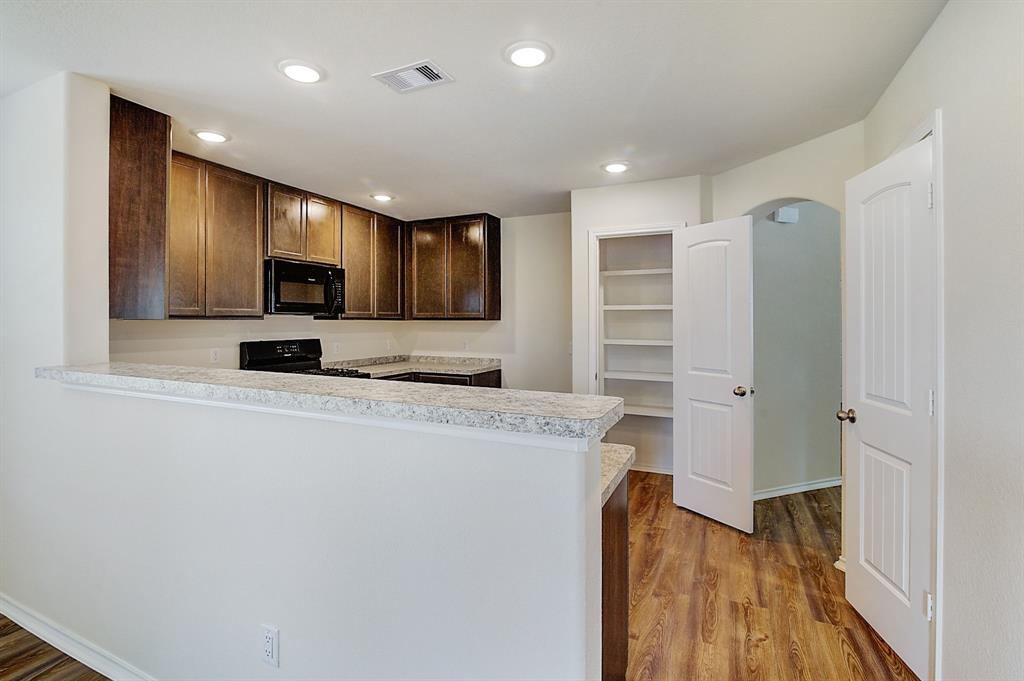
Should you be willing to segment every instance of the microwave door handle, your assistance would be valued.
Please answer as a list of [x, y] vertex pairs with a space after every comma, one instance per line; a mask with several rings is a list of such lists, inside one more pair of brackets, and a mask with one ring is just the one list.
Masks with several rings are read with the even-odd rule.
[[329, 315], [334, 314], [335, 304], [335, 289], [336, 285], [333, 273], [328, 272], [326, 276], [324, 288], [324, 296], [325, 312]]

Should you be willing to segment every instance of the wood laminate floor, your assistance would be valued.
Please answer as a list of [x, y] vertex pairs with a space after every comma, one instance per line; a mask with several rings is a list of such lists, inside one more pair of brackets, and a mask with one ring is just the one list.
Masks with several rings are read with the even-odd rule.
[[672, 479], [669, 475], [629, 472], [630, 606], [629, 681], [794, 681], [911, 680], [917, 678], [844, 599], [844, 574], [832, 566], [840, 551], [840, 487], [831, 488], [755, 502], [755, 533], [750, 536], [675, 506], [672, 501]]
[[0, 681], [107, 681], [105, 677], [80, 663], [54, 648], [20, 627], [5, 616], [0, 615]]

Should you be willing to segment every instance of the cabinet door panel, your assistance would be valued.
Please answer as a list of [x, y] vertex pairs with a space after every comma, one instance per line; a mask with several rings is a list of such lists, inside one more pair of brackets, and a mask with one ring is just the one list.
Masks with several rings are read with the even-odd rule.
[[206, 200], [206, 238], [207, 260], [206, 315], [211, 316], [259, 316], [263, 315], [262, 282], [263, 223], [262, 214], [262, 181], [254, 177], [212, 165], [207, 167]]
[[342, 266], [345, 271], [346, 318], [369, 318], [373, 316], [373, 283], [372, 276], [374, 215], [370, 212], [346, 205], [342, 210]]
[[205, 183], [204, 164], [196, 159], [175, 154], [172, 160], [171, 169], [168, 220], [168, 313], [172, 316], [203, 316], [206, 311]]
[[448, 220], [448, 251], [448, 316], [454, 318], [484, 318], [485, 272], [484, 223], [481, 217]]
[[268, 192], [268, 256], [299, 260], [305, 260], [307, 256], [306, 245], [306, 228], [304, 192], [280, 185], [270, 184]]
[[402, 222], [386, 216], [377, 215], [375, 219], [373, 254], [374, 300], [374, 315], [378, 318], [402, 318], [402, 282], [403, 278], [402, 259]]
[[171, 154], [171, 119], [166, 115], [112, 95], [110, 99], [108, 241], [109, 257], [109, 316], [113, 319], [164, 319], [167, 315], [167, 226], [169, 173]]
[[416, 382], [424, 383], [450, 385], [471, 385], [472, 381], [472, 377], [468, 376], [444, 374], [418, 373], [414, 375]]
[[306, 237], [307, 243], [306, 252], [308, 261], [336, 266], [340, 266], [341, 234], [341, 217], [340, 204], [335, 201], [308, 194], [306, 209]]
[[414, 319], [437, 318], [445, 318], [447, 309], [446, 300], [446, 279], [447, 265], [446, 230], [444, 220], [413, 223], [409, 224], [409, 278], [408, 295], [410, 299], [410, 317]]

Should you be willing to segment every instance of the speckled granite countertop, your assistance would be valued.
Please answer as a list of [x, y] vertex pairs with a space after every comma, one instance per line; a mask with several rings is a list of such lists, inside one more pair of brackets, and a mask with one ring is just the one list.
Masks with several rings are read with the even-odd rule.
[[381, 378], [408, 373], [437, 373], [453, 375], [473, 375], [501, 369], [501, 360], [494, 358], [418, 355], [392, 355], [359, 359], [323, 362], [324, 367], [357, 368], [370, 374], [370, 378]]
[[242, 403], [289, 410], [317, 411], [349, 416], [391, 418], [509, 432], [581, 439], [600, 437], [623, 416], [623, 401], [619, 398], [602, 396], [387, 381], [208, 368], [124, 363], [111, 363], [70, 367], [44, 367], [36, 370], [36, 376], [74, 385], [224, 402]]
[[635, 461], [635, 448], [631, 446], [618, 444], [601, 443], [601, 469], [602, 505], [606, 502], [617, 487], [626, 476], [630, 467]]

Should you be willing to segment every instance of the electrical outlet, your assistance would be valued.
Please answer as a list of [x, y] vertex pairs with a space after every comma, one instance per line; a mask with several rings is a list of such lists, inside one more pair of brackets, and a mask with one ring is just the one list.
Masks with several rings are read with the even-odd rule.
[[338, 356], [341, 352], [341, 343], [339, 342], [333, 342], [332, 344], [332, 348], [334, 355]]
[[467, 340], [463, 342], [463, 350], [465, 351], [469, 351], [470, 349], [470, 342]]
[[391, 353], [390, 352], [392, 348], [392, 344], [391, 340], [386, 340], [385, 343], [385, 351], [389, 353]]
[[220, 360], [220, 353], [218, 348], [214, 348], [210, 350], [210, 364], [217, 364]]
[[279, 630], [275, 627], [268, 625], [263, 625], [263, 661], [267, 664], [276, 667], [280, 667], [279, 650]]

